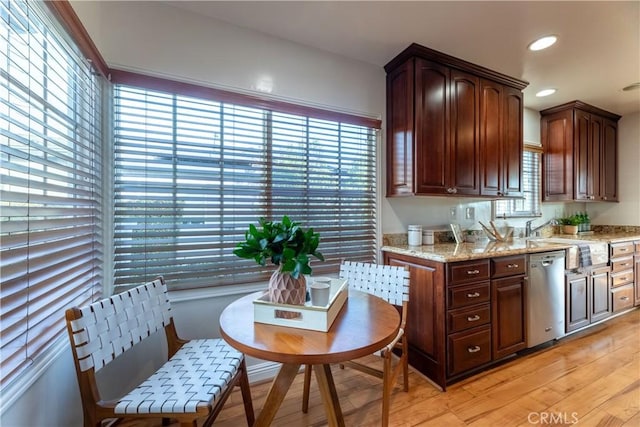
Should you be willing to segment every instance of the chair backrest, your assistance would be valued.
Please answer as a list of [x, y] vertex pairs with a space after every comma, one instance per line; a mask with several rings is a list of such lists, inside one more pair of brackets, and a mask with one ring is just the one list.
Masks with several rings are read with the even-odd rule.
[[96, 372], [118, 356], [139, 342], [146, 337], [168, 325], [171, 320], [171, 310], [167, 294], [167, 288], [161, 276], [153, 281], [81, 308], [75, 308], [67, 310], [67, 326], [72, 346], [78, 362], [79, 369], [83, 372], [93, 368]]
[[393, 266], [358, 262], [344, 261], [341, 266], [339, 277], [347, 280], [350, 288], [364, 291], [379, 297], [396, 306], [402, 306], [404, 302], [409, 302], [409, 278], [410, 274], [407, 267]]

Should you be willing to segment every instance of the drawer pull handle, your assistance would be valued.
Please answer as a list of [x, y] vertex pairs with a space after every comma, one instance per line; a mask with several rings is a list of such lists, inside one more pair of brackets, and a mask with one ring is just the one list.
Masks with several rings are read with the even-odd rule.
[[469, 275], [475, 275], [480, 273], [480, 271], [478, 270], [468, 270], [467, 273]]
[[468, 347], [468, 349], [467, 349], [469, 353], [475, 353], [480, 351], [481, 350], [480, 346], [477, 346], [477, 345], [473, 347]]
[[517, 268], [520, 266], [517, 264], [508, 264], [507, 267], [510, 268]]
[[476, 314], [477, 315], [467, 317], [467, 320], [470, 322], [472, 322], [480, 320], [480, 316]]
[[480, 293], [479, 292], [476, 292], [472, 293], [468, 293], [467, 296], [469, 298], [475, 298], [480, 297]]
[[625, 276], [621, 277], [618, 279], [621, 281], [626, 281], [627, 279], [627, 277]]
[[624, 297], [620, 297], [621, 302], [622, 301], [626, 301], [629, 300], [629, 297], [627, 296], [622, 296]]
[[628, 250], [628, 248], [620, 248], [619, 251], [622, 252], [627, 252]]
[[631, 265], [628, 263], [624, 263], [620, 264], [621, 267], [625, 267]]

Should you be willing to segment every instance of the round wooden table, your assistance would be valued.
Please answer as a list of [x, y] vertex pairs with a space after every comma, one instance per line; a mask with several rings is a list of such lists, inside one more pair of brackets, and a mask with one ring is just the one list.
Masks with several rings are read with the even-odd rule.
[[322, 332], [258, 323], [254, 323], [253, 301], [264, 292], [253, 293], [237, 300], [225, 308], [220, 317], [220, 329], [222, 337], [232, 346], [243, 353], [258, 358], [282, 363], [280, 370], [274, 379], [263, 407], [254, 426], [266, 426], [270, 425], [290, 386], [302, 365], [313, 365], [328, 421], [330, 426], [345, 426], [329, 364], [343, 362], [368, 355], [390, 343], [397, 335], [400, 323], [400, 315], [394, 306], [379, 298], [360, 291], [350, 290], [348, 298], [329, 331]]

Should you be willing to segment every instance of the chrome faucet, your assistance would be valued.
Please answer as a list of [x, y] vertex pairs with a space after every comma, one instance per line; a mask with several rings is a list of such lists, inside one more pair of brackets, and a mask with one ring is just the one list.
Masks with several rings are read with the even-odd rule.
[[530, 220], [526, 222], [525, 231], [525, 237], [530, 237], [534, 233], [536, 233], [541, 229], [547, 226], [548, 225], [553, 225], [557, 224], [555, 219], [552, 219], [534, 228], [532, 228], [532, 223], [536, 220]]

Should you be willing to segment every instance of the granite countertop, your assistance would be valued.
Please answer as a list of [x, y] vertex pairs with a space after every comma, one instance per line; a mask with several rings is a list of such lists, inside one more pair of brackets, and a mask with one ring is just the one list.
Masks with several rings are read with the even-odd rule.
[[575, 245], [570, 241], [581, 240], [586, 242], [593, 241], [611, 243], [633, 240], [640, 240], [640, 234], [632, 232], [619, 233], [596, 234], [576, 236], [568, 235], [552, 235], [553, 239], [563, 238], [568, 239], [568, 243], [549, 242], [536, 238], [529, 239], [521, 238], [516, 238], [509, 242], [496, 242], [485, 240], [475, 243], [464, 243], [460, 244], [450, 243], [441, 243], [433, 245], [414, 246], [400, 245], [387, 245], [382, 247], [381, 251], [406, 255], [438, 262], [452, 262], [512, 255], [542, 252], [565, 249]]

